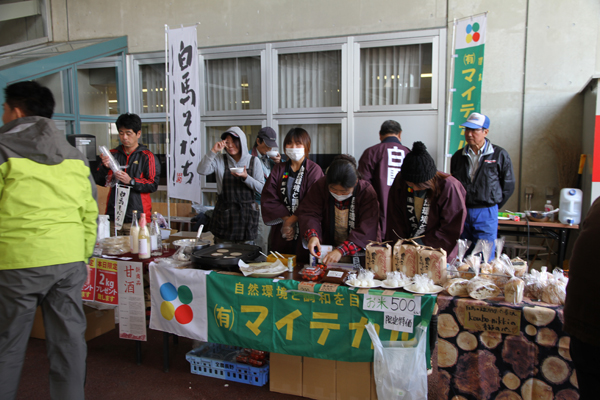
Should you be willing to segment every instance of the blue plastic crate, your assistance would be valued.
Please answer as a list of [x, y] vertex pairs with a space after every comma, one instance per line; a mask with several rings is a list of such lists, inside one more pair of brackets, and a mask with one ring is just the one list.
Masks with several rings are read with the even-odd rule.
[[239, 347], [211, 343], [207, 343], [197, 348], [192, 350], [186, 354], [186, 359], [191, 363], [191, 372], [195, 374], [207, 376], [235, 382], [245, 383], [257, 386], [263, 386], [268, 382], [269, 370], [269, 365], [267, 364], [261, 367], [256, 367], [246, 364], [239, 363], [235, 361], [237, 356], [242, 349]]

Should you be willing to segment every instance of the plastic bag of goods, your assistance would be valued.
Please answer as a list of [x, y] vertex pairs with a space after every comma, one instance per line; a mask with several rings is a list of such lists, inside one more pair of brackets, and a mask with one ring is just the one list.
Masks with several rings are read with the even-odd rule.
[[399, 239], [394, 246], [393, 251], [393, 269], [397, 271], [403, 272], [406, 276], [411, 277], [415, 276], [418, 272], [418, 250], [420, 246], [412, 240], [403, 239]]
[[370, 242], [366, 247], [365, 252], [366, 264], [366, 268], [374, 273], [376, 279], [386, 279], [387, 273], [392, 270], [392, 248], [388, 243]]

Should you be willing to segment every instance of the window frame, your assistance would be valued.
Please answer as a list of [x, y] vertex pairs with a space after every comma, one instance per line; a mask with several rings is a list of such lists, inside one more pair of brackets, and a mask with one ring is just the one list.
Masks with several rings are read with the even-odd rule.
[[[200, 104], [201, 116], [212, 117], [242, 116], [263, 115], [267, 113], [267, 89], [266, 50], [266, 46], [257, 46], [245, 47], [237, 51], [231, 48], [219, 49], [199, 49], [199, 52], [200, 80], [203, 86], [200, 91]], [[208, 111], [207, 106], [206, 92], [207, 90], [206, 66], [205, 62], [211, 60], [252, 57], [258, 57], [260, 58], [261, 80], [261, 105], [260, 109], [239, 110], [225, 111]]]
[[[439, 98], [439, 74], [441, 73], [439, 64], [440, 58], [440, 30], [428, 31], [415, 32], [416, 34], [403, 37], [384, 35], [374, 35], [366, 37], [356, 37], [354, 45], [354, 68], [353, 83], [355, 96], [353, 96], [353, 109], [355, 113], [368, 112], [395, 111], [421, 111], [438, 110]], [[361, 48], [390, 47], [419, 44], [424, 44], [426, 43], [432, 43], [432, 62], [431, 103], [411, 104], [404, 104], [380, 106], [365, 106], [361, 105], [361, 86], [360, 82], [361, 70]]]
[[[329, 39], [289, 42], [281, 43], [273, 45], [270, 70], [271, 71], [272, 101], [272, 112], [277, 115], [284, 114], [328, 113], [347, 112], [348, 62], [348, 47], [347, 38], [343, 40], [337, 39]], [[279, 108], [279, 55], [285, 54], [310, 53], [329, 51], [335, 50], [341, 51], [341, 55], [340, 76], [341, 74], [340, 91], [341, 102], [340, 106], [326, 107], [286, 108]]]

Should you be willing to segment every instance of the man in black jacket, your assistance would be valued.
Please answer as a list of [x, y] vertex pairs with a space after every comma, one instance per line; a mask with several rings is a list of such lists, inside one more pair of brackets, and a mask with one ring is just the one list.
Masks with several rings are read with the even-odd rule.
[[507, 151], [500, 147], [492, 144], [486, 137], [489, 131], [490, 120], [487, 116], [473, 112], [462, 126], [465, 127], [465, 138], [467, 145], [453, 155], [451, 161], [451, 174], [460, 181], [466, 190], [466, 196], [467, 216], [463, 233], [460, 238], [471, 240], [474, 244], [479, 238], [494, 242], [497, 237], [498, 223], [498, 211], [507, 201], [514, 191], [515, 183], [511, 160]]
[[[116, 179], [120, 185], [130, 185], [130, 194], [122, 230], [118, 234], [128, 235], [132, 220], [133, 210], [138, 210], [138, 219], [142, 212], [146, 213], [147, 222], [151, 222], [152, 205], [150, 195], [157, 190], [160, 176], [160, 163], [156, 156], [144, 145], [140, 143], [142, 122], [138, 115], [129, 113], [120, 115], [116, 122], [117, 129], [121, 143], [117, 148], [111, 150], [112, 155], [121, 167], [127, 166], [127, 168], [116, 173]], [[113, 179], [113, 172], [110, 168], [108, 156], [101, 155], [102, 161], [95, 175], [96, 184], [103, 185]], [[110, 216], [111, 226], [114, 230], [115, 202], [115, 190], [111, 190], [106, 212]]]

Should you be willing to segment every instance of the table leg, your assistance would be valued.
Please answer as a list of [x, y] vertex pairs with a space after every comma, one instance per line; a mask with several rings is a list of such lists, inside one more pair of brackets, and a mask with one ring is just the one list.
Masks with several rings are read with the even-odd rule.
[[169, 372], [169, 333], [165, 332], [163, 332], [163, 368], [164, 372]]
[[135, 341], [136, 343], [136, 363], [138, 366], [141, 365], [141, 341]]
[[559, 240], [558, 253], [557, 260], [558, 268], [562, 269], [566, 251], [566, 247], [568, 239], [568, 233], [567, 229], [560, 229]]

